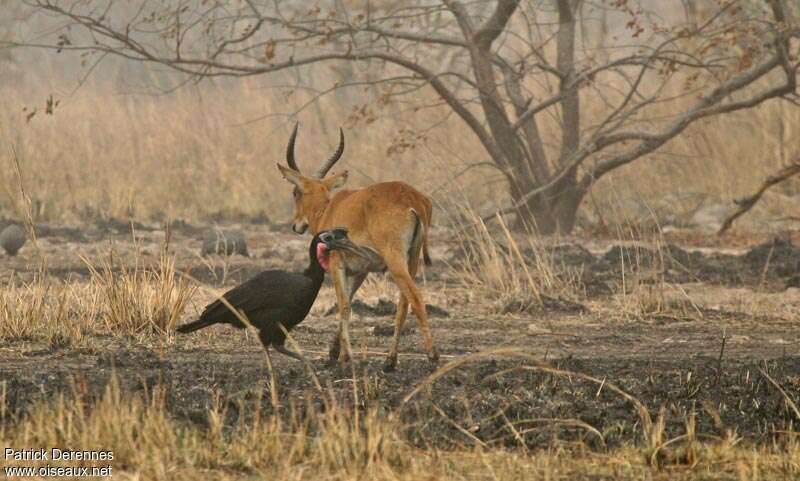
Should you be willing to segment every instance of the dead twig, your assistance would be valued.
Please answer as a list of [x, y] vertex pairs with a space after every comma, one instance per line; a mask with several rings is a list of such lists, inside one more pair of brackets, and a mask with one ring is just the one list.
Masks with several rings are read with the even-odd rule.
[[445, 421], [467, 437], [472, 440], [475, 444], [484, 448], [488, 448], [487, 444], [472, 433], [468, 430], [463, 427], [452, 419], [438, 406], [434, 403], [431, 404], [433, 408]]
[[717, 366], [716, 379], [714, 385], [719, 385], [721, 379], [722, 371], [722, 365], [726, 342], [727, 338], [725, 330], [723, 329], [721, 345], [719, 355], [717, 361]]
[[798, 420], [800, 420], [800, 410], [797, 405], [794, 401], [787, 393], [777, 381], [773, 378], [764, 370], [759, 368], [759, 372], [781, 393], [787, 404], [791, 409], [794, 413]]
[[40, 259], [40, 272], [43, 273], [47, 270], [46, 259], [44, 254], [37, 241], [34, 219], [33, 208], [33, 203], [31, 198], [26, 190], [21, 166], [18, 154], [16, 148], [12, 145], [10, 150], [18, 187], [23, 208], [23, 213], [25, 217], [25, 226], [32, 243]]

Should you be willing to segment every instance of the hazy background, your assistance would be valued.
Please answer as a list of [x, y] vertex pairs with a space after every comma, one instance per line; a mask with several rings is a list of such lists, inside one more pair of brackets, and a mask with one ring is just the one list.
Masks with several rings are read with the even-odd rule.
[[[353, 187], [377, 180], [403, 179], [429, 194], [442, 206], [467, 200], [483, 215], [508, 204], [502, 178], [494, 171], [478, 168], [464, 171], [482, 149], [472, 134], [442, 106], [421, 110], [398, 103], [375, 103], [375, 92], [365, 88], [342, 89], [313, 101], [317, 94], [345, 78], [367, 77], [371, 64], [325, 64], [277, 74], [243, 79], [219, 79], [183, 84], [184, 78], [162, 67], [107, 58], [95, 66], [96, 57], [63, 52], [18, 49], [0, 52], [0, 142], [4, 164], [0, 174], [0, 208], [4, 216], [19, 216], [19, 185], [8, 152], [12, 145], [16, 149], [37, 218], [70, 222], [100, 216], [158, 220], [166, 218], [231, 219], [266, 216], [284, 222], [291, 209], [290, 189], [279, 176], [274, 164], [282, 161], [295, 111], [302, 125], [297, 148], [300, 165], [311, 170], [335, 148], [337, 126], [346, 127], [346, 154], [336, 169], [350, 168]], [[637, 162], [602, 179], [584, 201], [579, 227], [655, 216], [663, 219], [692, 213], [700, 202], [713, 211], [755, 188], [765, 176], [796, 154], [800, 109], [787, 103], [771, 102], [756, 109], [700, 122], [652, 156], [650, 162]], [[0, 13], [0, 37], [36, 42], [59, 22], [44, 15], [33, 15], [20, 1], [4, 1]], [[586, 5], [579, 40], [586, 49], [604, 35], [633, 42], [647, 40], [631, 38], [624, 16]], [[778, 187], [741, 225], [766, 228], [782, 217], [797, 215], [797, 182]], [[688, 21], [682, 1], [642, 1], [660, 23], [670, 24]], [[414, 95], [435, 105], [439, 99], [427, 88]], [[49, 96], [57, 103], [51, 114], [46, 113]], [[129, 9], [123, 1], [114, 8]], [[434, 126], [421, 132], [419, 125]]]

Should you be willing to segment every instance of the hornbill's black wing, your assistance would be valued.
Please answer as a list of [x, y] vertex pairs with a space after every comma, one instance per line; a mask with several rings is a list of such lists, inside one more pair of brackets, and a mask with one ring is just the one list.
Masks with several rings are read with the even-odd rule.
[[[271, 270], [263, 272], [226, 292], [223, 296], [229, 304], [245, 314], [249, 318], [261, 313], [265, 314], [269, 311], [274, 311], [275, 321], [283, 321], [282, 317], [290, 316], [311, 297], [311, 303], [316, 296], [311, 279], [303, 275], [295, 273], [288, 273], [284, 271]], [[219, 299], [205, 307], [200, 319], [215, 322], [227, 322], [243, 327], [237, 316]], [[250, 320], [255, 323], [255, 318]]]

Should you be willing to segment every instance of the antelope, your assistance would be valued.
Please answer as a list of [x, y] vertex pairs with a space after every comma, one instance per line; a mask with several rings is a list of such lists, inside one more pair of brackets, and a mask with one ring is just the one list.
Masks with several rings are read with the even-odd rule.
[[282, 176], [293, 185], [294, 208], [292, 228], [295, 233], [302, 234], [309, 230], [313, 235], [333, 227], [346, 227], [351, 241], [373, 251], [382, 262], [366, 262], [365, 257], [342, 251], [331, 251], [330, 269], [338, 305], [338, 328], [330, 346], [329, 355], [331, 362], [338, 361], [342, 366], [350, 357], [351, 349], [349, 336], [350, 304], [355, 293], [370, 272], [378, 272], [388, 269], [399, 290], [394, 334], [384, 365], [384, 371], [388, 372], [396, 369], [399, 338], [407, 317], [409, 305], [416, 317], [428, 358], [433, 364], [438, 361], [439, 356], [428, 326], [428, 317], [422, 295], [414, 280], [418, 269], [421, 255], [427, 260], [427, 237], [431, 222], [432, 204], [428, 198], [406, 183], [397, 181], [375, 183], [360, 189], [342, 189], [348, 178], [348, 171], [326, 175], [342, 155], [344, 148], [344, 134], [340, 128], [338, 149], [312, 176], [303, 175], [297, 165], [294, 152], [298, 129], [297, 123], [290, 137], [286, 153], [286, 166], [277, 164]]

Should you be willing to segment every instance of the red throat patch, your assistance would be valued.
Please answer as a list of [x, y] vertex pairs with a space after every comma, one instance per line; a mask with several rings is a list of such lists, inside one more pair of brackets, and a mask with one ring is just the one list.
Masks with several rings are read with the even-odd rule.
[[323, 270], [328, 271], [330, 264], [330, 258], [328, 254], [328, 249], [326, 244], [320, 242], [317, 244], [316, 249], [317, 260], [319, 264]]

